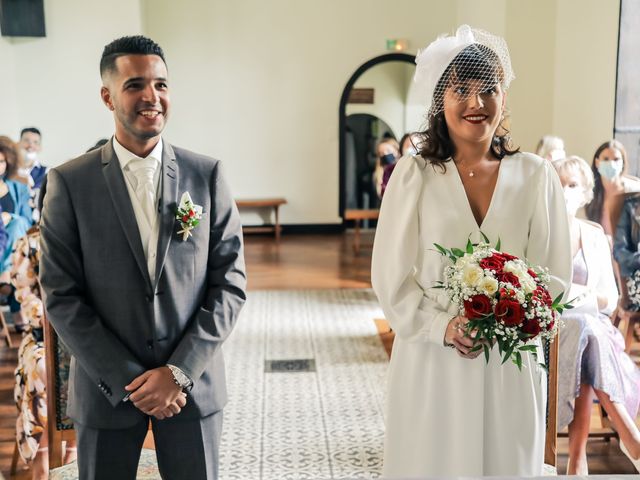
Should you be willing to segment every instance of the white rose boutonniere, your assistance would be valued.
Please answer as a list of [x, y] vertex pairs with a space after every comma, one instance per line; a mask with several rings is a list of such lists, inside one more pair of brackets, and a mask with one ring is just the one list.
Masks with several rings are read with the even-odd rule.
[[191, 231], [198, 225], [202, 215], [202, 206], [194, 204], [188, 192], [184, 192], [181, 198], [180, 203], [176, 211], [176, 218], [180, 223], [180, 229], [177, 233], [182, 236], [182, 240], [185, 241], [192, 235]]

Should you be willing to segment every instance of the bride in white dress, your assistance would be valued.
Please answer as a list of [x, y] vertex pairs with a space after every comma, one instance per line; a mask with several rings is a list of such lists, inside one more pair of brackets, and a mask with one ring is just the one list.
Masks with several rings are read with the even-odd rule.
[[420, 155], [403, 157], [393, 172], [382, 203], [373, 252], [372, 285], [396, 336], [389, 368], [384, 463], [384, 478], [420, 478], [428, 476], [501, 475], [529, 476], [542, 474], [544, 449], [546, 398], [546, 375], [530, 355], [524, 356], [522, 371], [509, 362], [503, 364], [494, 350], [487, 366], [481, 352], [470, 352], [471, 340], [463, 336], [460, 324], [468, 321], [452, 306], [443, 292], [432, 288], [443, 276], [444, 261], [432, 244], [463, 248], [470, 237], [477, 242], [480, 229], [493, 243], [500, 239], [502, 250], [548, 268], [552, 277], [551, 289], [554, 296], [568, 288], [572, 272], [569, 229], [562, 188], [553, 166], [539, 157], [513, 149], [502, 125], [506, 90], [513, 76], [505, 41], [488, 33], [462, 26], [453, 37], [441, 37], [417, 56], [416, 80], [429, 97], [427, 130], [421, 134]]

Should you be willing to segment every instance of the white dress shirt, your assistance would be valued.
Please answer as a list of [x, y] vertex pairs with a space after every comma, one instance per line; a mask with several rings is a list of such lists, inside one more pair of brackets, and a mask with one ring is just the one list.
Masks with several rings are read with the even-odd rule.
[[[159, 232], [159, 221], [157, 208], [154, 210], [155, 214], [152, 222], [149, 222], [135, 191], [137, 186], [137, 178], [129, 167], [130, 162], [141, 158], [128, 150], [120, 144], [114, 136], [113, 141], [113, 146], [121, 167], [137, 223], [151, 281], [154, 282], [157, 256], [157, 247]], [[161, 161], [163, 150], [163, 142], [161, 137], [159, 141], [150, 153], [145, 159], [152, 159], [156, 161], [157, 165], [154, 176], [155, 194], [155, 199], [154, 204], [158, 205], [159, 193], [160, 189], [159, 184], [161, 169]]]

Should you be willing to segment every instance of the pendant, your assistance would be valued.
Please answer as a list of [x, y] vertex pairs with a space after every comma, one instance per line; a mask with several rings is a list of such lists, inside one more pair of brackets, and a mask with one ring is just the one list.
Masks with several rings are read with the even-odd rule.
[[472, 171], [470, 171], [468, 175], [470, 177], [474, 177], [474, 172]]

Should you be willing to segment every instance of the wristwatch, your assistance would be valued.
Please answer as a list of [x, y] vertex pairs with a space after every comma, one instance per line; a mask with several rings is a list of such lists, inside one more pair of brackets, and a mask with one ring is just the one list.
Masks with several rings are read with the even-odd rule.
[[193, 382], [191, 380], [181, 369], [171, 364], [167, 364], [167, 366], [171, 371], [173, 375], [175, 384], [186, 390], [191, 387]]

